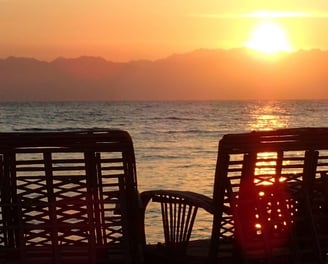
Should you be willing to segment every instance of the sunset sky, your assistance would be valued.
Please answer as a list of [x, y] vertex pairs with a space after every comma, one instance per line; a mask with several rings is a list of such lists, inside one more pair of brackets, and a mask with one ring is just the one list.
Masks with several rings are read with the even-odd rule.
[[70, 57], [77, 57], [82, 55], [99, 56], [115, 61], [125, 61], [137, 59], [157, 59], [168, 56], [174, 53], [182, 53], [201, 48], [210, 49], [222, 48], [227, 49], [245, 46], [251, 37], [256, 27], [265, 21], [269, 21], [279, 25], [283, 30], [292, 50], [305, 49], [328, 49], [328, 0], [322, 0], [311, 1], [307, 0], [290, 1], [236, 0], [232, 1], [210, 0], [164, 0], [55, 0], [0, 0], [0, 31], [1, 35], [0, 50], [0, 58], [11, 56], [33, 57], [45, 60], [52, 60], [59, 56]]

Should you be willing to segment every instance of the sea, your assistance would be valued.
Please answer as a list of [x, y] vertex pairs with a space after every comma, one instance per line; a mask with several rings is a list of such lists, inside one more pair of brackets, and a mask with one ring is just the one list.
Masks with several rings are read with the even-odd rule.
[[[235, 101], [190, 101], [102, 102], [8, 102], [0, 103], [0, 131], [4, 132], [15, 131], [48, 131], [86, 129], [116, 128], [128, 131], [133, 139], [136, 157], [138, 186], [140, 192], [155, 189], [168, 189], [193, 191], [211, 197], [212, 195], [216, 158], [217, 158], [218, 143], [224, 134], [246, 132], [254, 130], [268, 130], [278, 128], [307, 127], [328, 127], [328, 100], [321, 100], [241, 101]], [[147, 242], [151, 243], [163, 241], [163, 236], [160, 212], [156, 204], [151, 204], [146, 212], [146, 228]], [[210, 237], [212, 217], [204, 211], [199, 210], [191, 239], [201, 239]]]

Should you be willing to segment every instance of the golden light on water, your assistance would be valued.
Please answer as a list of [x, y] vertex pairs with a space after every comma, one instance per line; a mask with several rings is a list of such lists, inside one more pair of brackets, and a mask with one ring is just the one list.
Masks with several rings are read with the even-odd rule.
[[257, 122], [253, 124], [252, 125], [252, 130], [269, 130], [275, 127], [275, 128], [279, 128], [284, 127], [284, 125], [281, 121], [279, 117], [274, 115], [268, 114], [262, 114], [258, 116], [256, 120]]
[[250, 110], [249, 114], [250, 116], [250, 120], [248, 124], [248, 130], [270, 130], [280, 128], [287, 128], [289, 121], [289, 116], [286, 109], [280, 104], [273, 103], [268, 101], [267, 103], [259, 105], [255, 108]]

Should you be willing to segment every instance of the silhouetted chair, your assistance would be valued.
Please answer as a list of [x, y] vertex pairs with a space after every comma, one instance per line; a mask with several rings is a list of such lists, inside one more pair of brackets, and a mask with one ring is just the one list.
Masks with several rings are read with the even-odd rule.
[[[36, 132], [0, 133], [0, 263], [144, 263], [233, 263], [325, 263], [328, 244], [327, 210], [328, 202], [328, 128], [299, 128], [225, 135], [220, 142], [214, 182], [213, 199], [197, 193], [167, 190], [152, 190], [138, 194], [135, 158], [132, 140], [127, 132], [119, 130], [104, 130], [57, 132]], [[202, 208], [213, 215], [213, 225], [208, 258], [190, 258], [185, 254], [198, 208]], [[145, 243], [144, 214], [150, 201], [161, 204], [165, 242], [159, 254], [157, 249], [148, 251], [148, 247]]]
[[[141, 193], [144, 211], [150, 200], [161, 204], [165, 241], [163, 251], [168, 263], [176, 261], [180, 263], [236, 263], [326, 263], [328, 251], [328, 178], [328, 128], [295, 128], [226, 135], [220, 140], [214, 182], [213, 199], [197, 193], [156, 190]], [[189, 241], [198, 207], [214, 215], [212, 233], [208, 258], [190, 259], [185, 254]]]
[[131, 139], [127, 132], [115, 130], [102, 131], [39, 132], [0, 133], [0, 263], [143, 263], [143, 241], [141, 211], [141, 204], [138, 196], [134, 151]]
[[[141, 193], [141, 197], [143, 205], [144, 213], [146, 213], [147, 207], [150, 201], [154, 203], [159, 203], [161, 214], [164, 234], [164, 244], [156, 247], [151, 247], [151, 250], [148, 250], [147, 255], [149, 263], [158, 263], [159, 259], [164, 263], [203, 263], [208, 260], [207, 254], [203, 252], [199, 256], [193, 255], [188, 255], [187, 252], [196, 216], [199, 208], [203, 209], [213, 215], [213, 203], [212, 199], [204, 195], [193, 192], [186, 191], [164, 190], [152, 190]], [[209, 249], [202, 246], [201, 250]]]
[[[185, 262], [184, 255], [190, 236], [198, 206], [202, 206], [210, 212], [212, 200], [202, 195], [187, 192], [169, 191], [146, 191], [140, 196], [137, 187], [136, 165], [132, 140], [128, 132], [120, 130], [84, 130], [80, 131], [41, 131], [0, 133], [0, 263], [70, 263], [88, 263], [92, 264], [105, 263], [152, 263]], [[147, 251], [144, 224], [144, 216], [149, 200], [162, 203], [162, 216], [164, 220], [165, 254], [153, 254], [155, 250]], [[166, 258], [166, 254], [170, 254], [170, 258]]]
[[219, 143], [219, 147], [213, 195], [214, 216], [210, 250], [210, 258], [212, 262], [223, 261], [234, 263], [326, 263], [328, 251], [328, 207], [328, 187], [327, 183], [328, 159], [328, 128], [296, 128], [225, 135]]

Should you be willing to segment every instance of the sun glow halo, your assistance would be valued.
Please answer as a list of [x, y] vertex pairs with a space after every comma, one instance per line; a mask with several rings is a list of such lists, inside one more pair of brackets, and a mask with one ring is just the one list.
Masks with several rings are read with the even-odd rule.
[[250, 39], [246, 42], [246, 47], [266, 54], [275, 54], [279, 52], [288, 52], [292, 51], [292, 49], [287, 36], [285, 32], [282, 27], [275, 23], [271, 22], [263, 22], [257, 26], [252, 33]]

